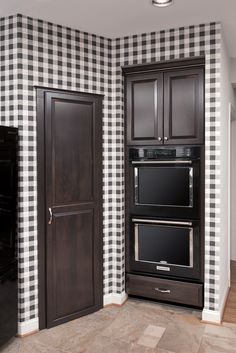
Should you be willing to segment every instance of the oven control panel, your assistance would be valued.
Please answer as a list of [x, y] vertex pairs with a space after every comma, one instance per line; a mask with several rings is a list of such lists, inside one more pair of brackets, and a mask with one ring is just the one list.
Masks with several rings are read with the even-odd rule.
[[196, 159], [200, 158], [201, 152], [201, 147], [197, 146], [175, 146], [174, 148], [172, 147], [158, 147], [160, 148], [144, 147], [130, 148], [129, 151], [129, 159], [132, 160], [149, 160], [166, 159], [166, 158], [170, 159], [183, 158], [192, 159]]

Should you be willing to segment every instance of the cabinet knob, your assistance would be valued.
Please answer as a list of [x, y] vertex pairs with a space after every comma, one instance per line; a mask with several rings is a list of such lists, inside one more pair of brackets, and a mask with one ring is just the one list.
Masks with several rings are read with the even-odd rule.
[[165, 136], [164, 139], [166, 141], [168, 141], [168, 137]]
[[158, 141], [162, 141], [162, 137], [158, 137]]

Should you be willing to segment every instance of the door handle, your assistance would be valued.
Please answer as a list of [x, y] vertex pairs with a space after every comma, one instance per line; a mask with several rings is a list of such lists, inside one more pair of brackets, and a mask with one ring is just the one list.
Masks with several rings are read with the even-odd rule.
[[155, 291], [157, 291], [161, 293], [166, 293], [170, 294], [171, 292], [171, 291], [167, 289], [155, 288]]
[[49, 219], [48, 224], [51, 225], [52, 223], [53, 216], [52, 211], [52, 209], [50, 208], [48, 208], [49, 214]]

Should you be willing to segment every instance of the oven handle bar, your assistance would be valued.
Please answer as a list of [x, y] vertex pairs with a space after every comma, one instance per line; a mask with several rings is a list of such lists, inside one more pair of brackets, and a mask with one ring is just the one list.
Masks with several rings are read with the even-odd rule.
[[192, 160], [172, 160], [168, 161], [164, 160], [152, 160], [148, 161], [147, 160], [143, 161], [132, 161], [131, 163], [135, 165], [136, 164], [192, 164]]
[[138, 222], [144, 223], [157, 224], [161, 224], [174, 225], [191, 226], [192, 226], [192, 222], [173, 221], [169, 221], [155, 220], [143, 219], [133, 218], [132, 221], [133, 223]]

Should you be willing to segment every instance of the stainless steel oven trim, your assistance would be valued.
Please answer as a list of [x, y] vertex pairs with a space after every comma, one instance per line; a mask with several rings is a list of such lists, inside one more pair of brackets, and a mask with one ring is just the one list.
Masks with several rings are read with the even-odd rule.
[[132, 218], [132, 222], [134, 223], [138, 222], [139, 223], [147, 223], [151, 224], [170, 225], [188, 226], [192, 227], [192, 222], [184, 221], [176, 221], [162, 220], [144, 219], [136, 218]]
[[[139, 180], [138, 167], [134, 167], [134, 197], [135, 205], [138, 206], [147, 206], [156, 207], [160, 206], [165, 207], [187, 208], [192, 208], [193, 206], [193, 168], [191, 167], [189, 167], [189, 204], [188, 206], [184, 206], [171, 204], [158, 204], [154, 203], [150, 204], [146, 203], [139, 203], [138, 188], [139, 190]], [[139, 165], [139, 162], [132, 162], [134, 165], [134, 163], [138, 163]], [[142, 163], [141, 161], [140, 164]]]
[[192, 164], [192, 160], [145, 160], [141, 161], [141, 160], [139, 161], [134, 161], [130, 162], [134, 165], [137, 164]]
[[[139, 224], [135, 224], [134, 227], [135, 227], [134, 232], [135, 239], [134, 244], [135, 244], [134, 248], [135, 254], [135, 261], [140, 262], [147, 263], [164, 266], [169, 266], [187, 268], [193, 268], [193, 228], [189, 228], [190, 232], [189, 233], [189, 266], [174, 264], [166, 262], [160, 261], [162, 262], [147, 261], [143, 260], [139, 260], [139, 256], [138, 255], [139, 251], [138, 246], [138, 230]], [[164, 221], [163, 220], [163, 224], [159, 222], [160, 225], [164, 225], [164, 223], [168, 226], [171, 223]], [[133, 222], [138, 222], [139, 220], [132, 219]], [[139, 221], [142, 221], [144, 223], [150, 223], [149, 220], [146, 222], [142, 220]], [[176, 222], [179, 223], [189, 223], [187, 222]], [[152, 223], [157, 224], [156, 222], [152, 222]]]

